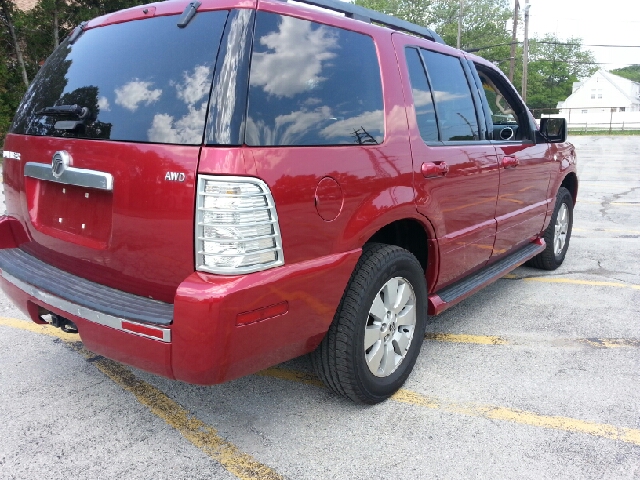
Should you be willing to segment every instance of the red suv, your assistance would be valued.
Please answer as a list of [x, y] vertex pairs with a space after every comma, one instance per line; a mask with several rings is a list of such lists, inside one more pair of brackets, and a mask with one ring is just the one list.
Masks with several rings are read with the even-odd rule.
[[206, 0], [188, 3], [178, 0], [147, 5], [103, 16], [78, 27], [49, 58], [26, 93], [5, 143], [3, 174], [7, 211], [0, 221], [0, 265], [3, 291], [37, 323], [49, 322], [80, 334], [85, 346], [98, 354], [174, 379], [201, 384], [217, 384], [310, 352], [318, 374], [331, 389], [356, 401], [376, 404], [393, 394], [406, 380], [420, 351], [427, 313], [436, 315], [522, 263], [553, 270], [561, 264], [568, 249], [577, 184], [574, 147], [566, 142], [566, 125], [563, 119], [543, 119], [540, 129], [507, 78], [489, 62], [445, 45], [433, 31], [347, 3], [308, 0], [322, 9], [274, 0]]

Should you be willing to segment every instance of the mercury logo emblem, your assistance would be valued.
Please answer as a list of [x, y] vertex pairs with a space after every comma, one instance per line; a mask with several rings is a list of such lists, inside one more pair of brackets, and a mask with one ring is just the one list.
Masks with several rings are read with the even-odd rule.
[[59, 179], [62, 175], [66, 169], [71, 163], [71, 156], [65, 151], [58, 151], [53, 155], [52, 162], [52, 174], [54, 178]]

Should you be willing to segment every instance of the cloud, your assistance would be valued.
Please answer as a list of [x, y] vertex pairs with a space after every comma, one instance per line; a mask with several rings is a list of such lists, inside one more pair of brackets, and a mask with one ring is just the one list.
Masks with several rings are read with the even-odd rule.
[[143, 103], [148, 106], [158, 100], [162, 93], [161, 89], [150, 90], [151, 82], [145, 82], [136, 80], [127, 83], [115, 90], [116, 98], [115, 103], [133, 112], [137, 110], [138, 104]]
[[363, 128], [380, 143], [382, 139], [380, 135], [381, 132], [376, 128], [370, 131], [366, 128], [377, 127], [383, 128], [383, 114], [382, 110], [375, 110], [362, 113], [358, 116], [337, 121], [326, 127], [319, 132], [321, 136], [330, 139], [340, 139], [346, 137], [353, 137], [355, 131]]
[[108, 100], [105, 96], [103, 96], [98, 98], [98, 106], [101, 112], [102, 111], [110, 111], [110, 106]]
[[202, 141], [206, 110], [206, 101], [198, 110], [190, 106], [188, 113], [176, 121], [174, 117], [168, 114], [156, 114], [153, 119], [151, 128], [147, 132], [149, 142], [180, 144], [200, 144]]
[[323, 64], [337, 55], [329, 50], [338, 48], [337, 35], [327, 27], [321, 26], [312, 31], [311, 22], [290, 17], [283, 17], [278, 30], [260, 38], [259, 43], [269, 48], [268, 52], [253, 54], [252, 63], [251, 86], [262, 86], [267, 93], [279, 96], [290, 97], [302, 92], [315, 89], [324, 79], [321, 75]]
[[210, 77], [211, 73], [211, 68], [206, 66], [196, 66], [191, 74], [183, 72], [184, 82], [174, 85], [177, 91], [177, 95], [179, 99], [183, 100], [186, 105], [193, 105], [205, 97], [209, 92], [211, 81]]

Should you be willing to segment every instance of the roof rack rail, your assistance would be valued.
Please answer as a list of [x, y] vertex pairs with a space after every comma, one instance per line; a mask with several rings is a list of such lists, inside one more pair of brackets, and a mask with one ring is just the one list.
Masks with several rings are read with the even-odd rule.
[[329, 0], [294, 0], [295, 2], [308, 4], [342, 13], [349, 18], [370, 23], [374, 22], [388, 27], [394, 29], [417, 35], [429, 39], [438, 43], [445, 44], [442, 38], [436, 32], [431, 29], [417, 25], [401, 19], [369, 9], [343, 1]]

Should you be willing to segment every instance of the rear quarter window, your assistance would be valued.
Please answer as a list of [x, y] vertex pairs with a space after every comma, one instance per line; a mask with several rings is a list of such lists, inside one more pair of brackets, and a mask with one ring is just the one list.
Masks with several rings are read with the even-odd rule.
[[[198, 13], [186, 28], [177, 28], [178, 16], [158, 17], [91, 29], [84, 32], [73, 45], [66, 41], [52, 54], [34, 80], [15, 116], [12, 132], [20, 134], [176, 144], [202, 144], [202, 139], [214, 65], [225, 23], [229, 12], [221, 11]], [[89, 108], [91, 119], [72, 130], [56, 129], [56, 121], [73, 119], [38, 114], [46, 107], [77, 104]]]
[[266, 12], [257, 12], [251, 68], [245, 139], [246, 144], [254, 146], [293, 145], [379, 144], [384, 140], [383, 101], [379, 64], [373, 40], [369, 36], [313, 22]]

